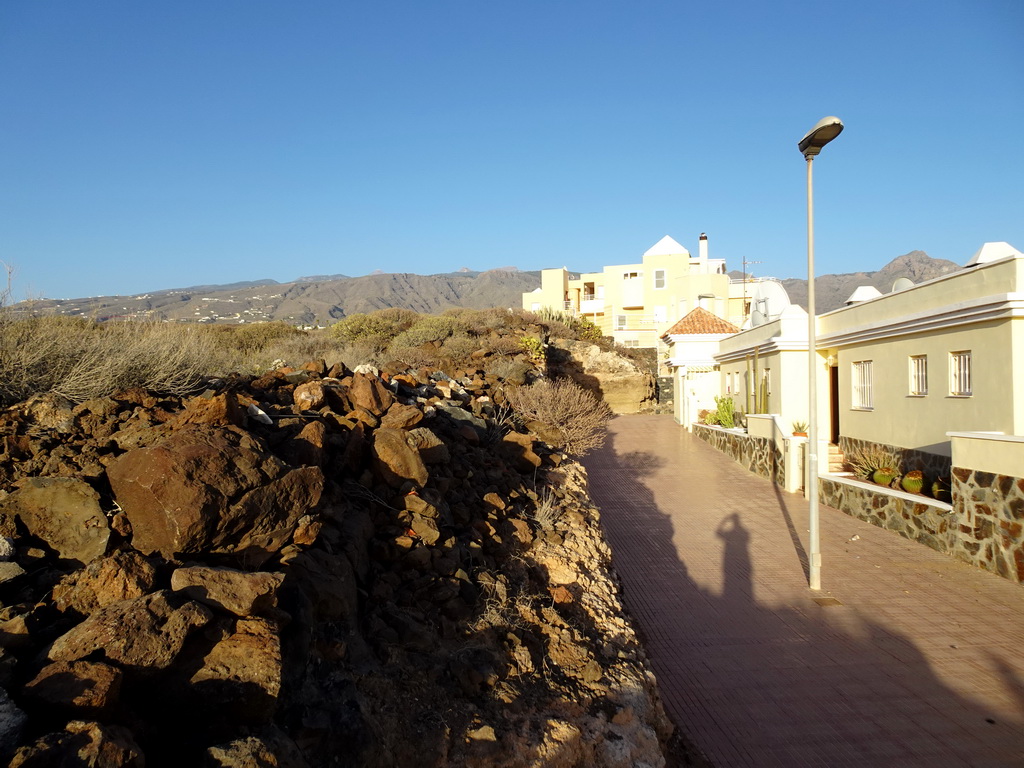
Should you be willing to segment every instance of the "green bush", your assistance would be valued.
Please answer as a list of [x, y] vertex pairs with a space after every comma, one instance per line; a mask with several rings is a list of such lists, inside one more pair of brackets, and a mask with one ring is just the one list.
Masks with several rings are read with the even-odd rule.
[[390, 346], [395, 348], [406, 347], [415, 347], [431, 343], [439, 343], [454, 335], [466, 335], [469, 326], [460, 317], [448, 315], [422, 316], [413, 324], [394, 338]]
[[417, 323], [422, 316], [414, 311], [401, 308], [389, 308], [367, 313], [352, 314], [330, 327], [330, 333], [345, 342], [369, 342], [381, 349], [386, 348], [399, 335]]

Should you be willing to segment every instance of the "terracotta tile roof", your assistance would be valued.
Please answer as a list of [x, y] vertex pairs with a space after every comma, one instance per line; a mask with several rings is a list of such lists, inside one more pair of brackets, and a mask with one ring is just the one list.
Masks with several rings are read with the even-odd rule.
[[733, 334], [739, 332], [740, 328], [701, 307], [697, 307], [668, 329], [662, 336], [690, 334]]

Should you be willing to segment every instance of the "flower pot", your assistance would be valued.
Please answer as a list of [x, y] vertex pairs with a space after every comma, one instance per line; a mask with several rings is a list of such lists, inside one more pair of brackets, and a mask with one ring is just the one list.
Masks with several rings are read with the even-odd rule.
[[794, 431], [793, 434], [794, 437], [807, 437], [808, 433], [807, 432], [799, 431]]

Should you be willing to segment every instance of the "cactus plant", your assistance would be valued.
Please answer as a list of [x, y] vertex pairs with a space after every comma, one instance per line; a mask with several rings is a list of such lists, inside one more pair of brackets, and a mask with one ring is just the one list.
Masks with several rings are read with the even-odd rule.
[[924, 485], [924, 478], [923, 473], [919, 470], [913, 470], [906, 473], [901, 480], [902, 487], [905, 492], [917, 494], [921, 493]]
[[891, 467], [880, 467], [873, 472], [872, 477], [874, 483], [888, 487], [892, 486], [894, 482], [899, 476], [899, 472], [895, 469]]
[[949, 479], [940, 477], [933, 481], [931, 488], [933, 497], [937, 500], [947, 503], [951, 502], [951, 495]]

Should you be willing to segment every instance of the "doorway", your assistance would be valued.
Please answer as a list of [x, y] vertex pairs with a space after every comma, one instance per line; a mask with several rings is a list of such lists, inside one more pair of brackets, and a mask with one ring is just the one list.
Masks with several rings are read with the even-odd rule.
[[838, 446], [840, 433], [839, 418], [840, 409], [839, 406], [839, 370], [838, 366], [833, 366], [829, 368], [830, 374], [829, 380], [830, 384], [830, 443]]

